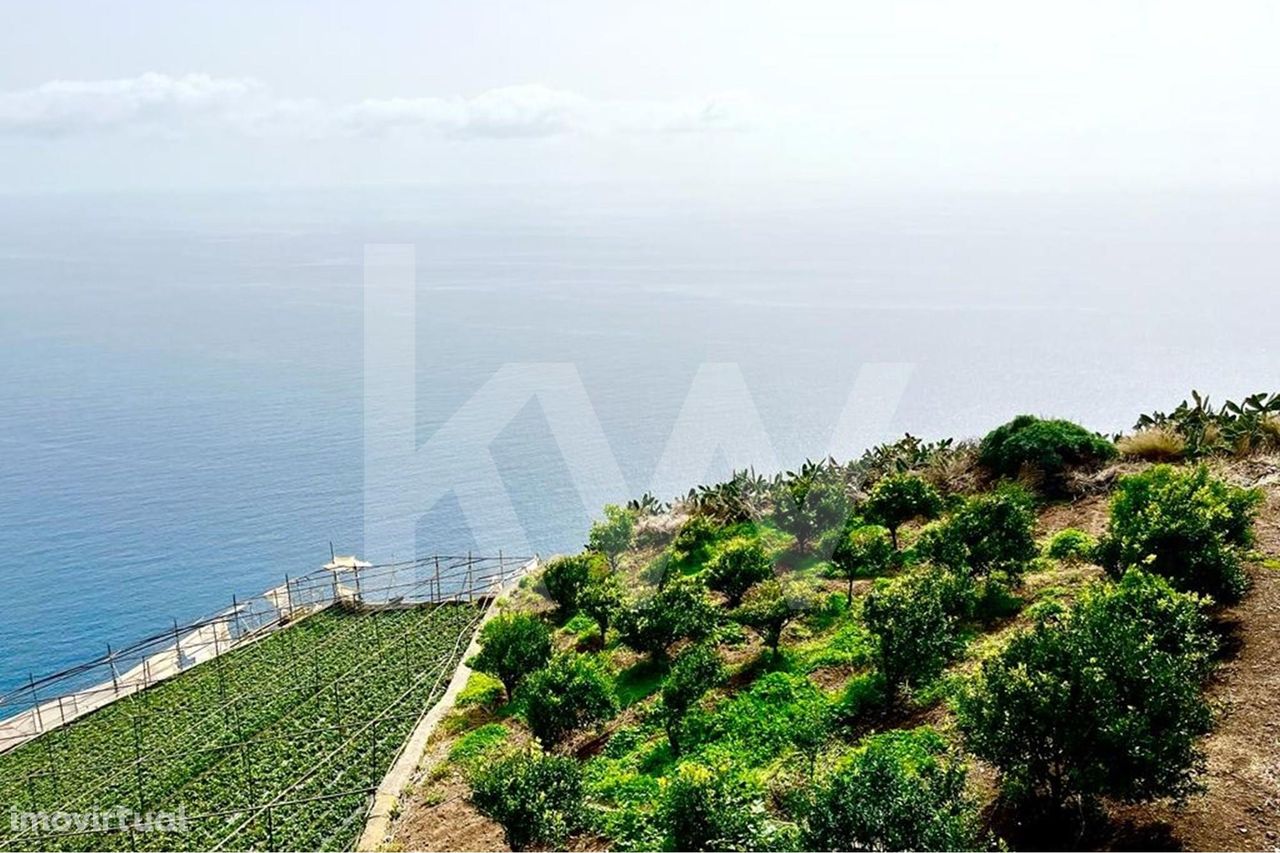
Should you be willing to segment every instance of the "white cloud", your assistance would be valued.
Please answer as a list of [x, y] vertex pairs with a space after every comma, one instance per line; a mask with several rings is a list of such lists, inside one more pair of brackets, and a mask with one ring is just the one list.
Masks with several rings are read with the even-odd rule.
[[249, 79], [220, 79], [201, 74], [172, 77], [163, 74], [147, 73], [133, 78], [93, 81], [51, 81], [32, 89], [0, 94], [0, 130], [8, 133], [55, 135], [122, 128], [177, 130], [198, 121], [240, 121], [256, 106], [260, 110], [264, 94], [259, 83]]
[[110, 131], [139, 131], [174, 135], [197, 128], [224, 127], [238, 132], [357, 136], [412, 132], [452, 138], [531, 138], [575, 134], [692, 132], [746, 128], [750, 120], [750, 102], [742, 95], [722, 95], [714, 98], [655, 101], [591, 99], [580, 94], [539, 85], [517, 85], [491, 89], [473, 96], [376, 98], [332, 106], [313, 99], [285, 99], [272, 94], [264, 84], [249, 78], [229, 79], [194, 73], [178, 77], [148, 72], [133, 78], [96, 81], [53, 81], [31, 89], [0, 94], [0, 134], [58, 136]]

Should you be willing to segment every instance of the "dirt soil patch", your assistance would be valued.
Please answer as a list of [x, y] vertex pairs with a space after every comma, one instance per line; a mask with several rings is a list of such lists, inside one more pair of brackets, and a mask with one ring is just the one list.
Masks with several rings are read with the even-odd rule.
[[[1255, 565], [1250, 573], [1254, 585], [1241, 603], [1222, 612], [1220, 623], [1226, 635], [1230, 656], [1220, 666], [1207, 694], [1218, 712], [1215, 728], [1204, 743], [1207, 762], [1204, 791], [1180, 808], [1167, 803], [1113, 809], [1112, 816], [1138, 833], [1164, 830], [1173, 847], [1191, 850], [1280, 850], [1280, 571]], [[1280, 495], [1269, 489], [1267, 504], [1257, 523], [1258, 548], [1271, 558], [1280, 553]], [[1122, 830], [1112, 845], [1118, 849], [1130, 846]]]

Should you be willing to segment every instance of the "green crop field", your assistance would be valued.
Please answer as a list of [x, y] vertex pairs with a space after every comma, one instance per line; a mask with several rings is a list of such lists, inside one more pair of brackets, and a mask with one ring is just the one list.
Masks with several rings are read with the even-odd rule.
[[[0, 802], [10, 814], [0, 830], [0, 850], [45, 849], [347, 849], [359, 836], [368, 799], [422, 712], [443, 693], [482, 612], [475, 605], [449, 604], [370, 615], [329, 609], [141, 693], [135, 694], [0, 756]], [[162, 812], [184, 816], [184, 831], [122, 829], [120, 820], [67, 826], [71, 816], [105, 815], [118, 808], [136, 816]], [[54, 822], [14, 826], [18, 812], [55, 814]]]

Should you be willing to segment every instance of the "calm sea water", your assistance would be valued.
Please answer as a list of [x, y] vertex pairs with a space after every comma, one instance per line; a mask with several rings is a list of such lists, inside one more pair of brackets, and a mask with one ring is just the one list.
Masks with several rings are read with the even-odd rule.
[[[324, 562], [330, 547], [361, 554], [364, 514], [362, 446], [362, 255], [365, 242], [408, 242], [417, 246], [419, 439], [424, 442], [502, 365], [514, 362], [575, 363], [627, 483], [622, 499], [648, 490], [695, 374], [707, 362], [737, 362], [781, 465], [824, 454], [859, 369], [869, 361], [913, 364], [908, 390], [883, 434], [976, 435], [1018, 411], [1063, 415], [1108, 432], [1129, 427], [1138, 411], [1175, 404], [1192, 386], [1228, 396], [1280, 385], [1277, 352], [1280, 198], [1264, 196], [1169, 196], [839, 197], [834, 193], [721, 202], [594, 188], [535, 188], [331, 193], [11, 197], [0, 198], [0, 561], [0, 691], [170, 623], [193, 618]], [[546, 553], [579, 546], [589, 520], [540, 405], [532, 401], [490, 446], [529, 546]], [[421, 508], [419, 552], [467, 550], [480, 538], [451, 498]], [[706, 470], [687, 470], [689, 485], [728, 473], [720, 457]]]

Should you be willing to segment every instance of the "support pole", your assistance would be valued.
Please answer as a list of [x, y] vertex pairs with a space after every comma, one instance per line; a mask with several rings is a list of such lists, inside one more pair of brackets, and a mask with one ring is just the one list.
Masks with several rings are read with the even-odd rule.
[[467, 598], [469, 604], [472, 600], [473, 570], [472, 552], [468, 550], [467, 559], [467, 572], [466, 576]]
[[112, 678], [113, 690], [116, 697], [119, 697], [119, 686], [117, 674], [114, 661], [114, 654], [109, 643], [107, 646], [107, 659], [110, 669]]
[[33, 674], [29, 672], [29, 687], [37, 728], [37, 733], [43, 733], [44, 729], [43, 725], [41, 712]]
[[141, 724], [139, 718], [135, 713], [132, 717], [133, 727], [133, 738], [135, 757], [135, 770], [136, 792], [138, 807], [138, 815], [145, 814], [145, 803], [143, 791], [143, 774], [141, 740]]

